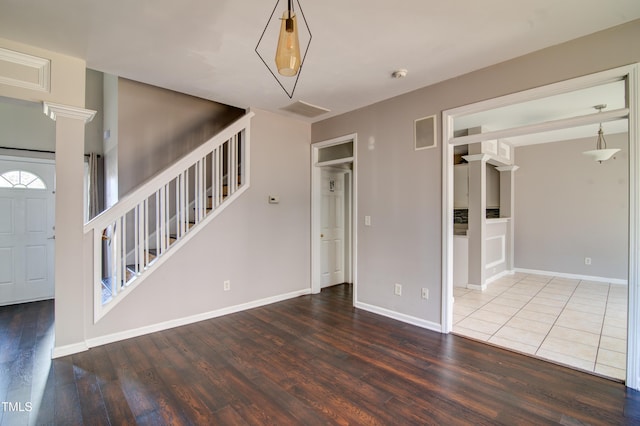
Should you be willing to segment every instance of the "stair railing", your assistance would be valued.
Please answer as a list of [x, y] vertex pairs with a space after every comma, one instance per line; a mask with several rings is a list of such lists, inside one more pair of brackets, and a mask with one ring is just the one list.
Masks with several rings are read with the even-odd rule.
[[249, 112], [190, 153], [125, 196], [119, 202], [90, 221], [84, 227], [85, 236], [93, 239], [93, 266], [94, 322], [97, 322], [179, 248], [248, 188], [250, 183], [249, 162], [250, 119], [254, 114]]

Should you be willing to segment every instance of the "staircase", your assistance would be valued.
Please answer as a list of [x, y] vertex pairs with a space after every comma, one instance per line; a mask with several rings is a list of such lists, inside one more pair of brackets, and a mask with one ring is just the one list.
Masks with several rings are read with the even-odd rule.
[[124, 197], [116, 204], [86, 224], [84, 230], [85, 234], [92, 234], [93, 248], [94, 324], [100, 320], [160, 265], [172, 256], [175, 252], [245, 191], [249, 188], [249, 155], [250, 119], [254, 114], [250, 112], [184, 157]]

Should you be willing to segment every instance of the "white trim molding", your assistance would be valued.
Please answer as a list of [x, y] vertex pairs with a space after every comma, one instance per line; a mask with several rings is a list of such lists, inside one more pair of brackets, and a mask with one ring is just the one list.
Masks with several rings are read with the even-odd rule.
[[[321, 226], [320, 221], [321, 193], [320, 189], [321, 181], [321, 168], [329, 165], [352, 164], [351, 177], [351, 263], [350, 267], [353, 284], [353, 302], [358, 301], [357, 260], [358, 207], [357, 162], [357, 132], [328, 140], [312, 143], [311, 148], [311, 294], [318, 294], [321, 290], [320, 272], [321, 268], [320, 231]], [[319, 162], [319, 149], [331, 146], [349, 143], [353, 144], [353, 156], [325, 162]]]
[[[611, 120], [623, 117], [628, 117], [629, 135], [629, 223], [628, 316], [627, 343], [627, 366], [626, 385], [633, 389], [640, 390], [640, 177], [640, 122], [638, 114], [640, 106], [639, 82], [639, 64], [632, 64], [560, 82], [443, 111], [442, 117], [442, 297], [441, 304], [443, 333], [451, 332], [453, 325], [453, 147], [476, 141], [512, 136], [526, 132], [542, 132], [567, 126], [600, 122], [604, 118]], [[593, 114], [502, 131], [456, 138], [454, 134], [454, 120], [460, 117], [505, 106], [593, 87], [615, 81], [627, 81], [627, 107], [613, 111], [606, 117]], [[621, 283], [625, 280], [613, 280], [601, 277], [586, 277], [582, 279], [596, 280], [601, 278], [608, 282]]]
[[514, 172], [518, 170], [519, 168], [519, 166], [515, 165], [511, 165], [507, 166], [503, 166], [495, 167], [496, 170], [500, 172]]
[[89, 348], [85, 342], [68, 345], [56, 347], [52, 348], [52, 359], [54, 359], [82, 352], [87, 351]]
[[83, 108], [47, 102], [43, 102], [43, 113], [53, 120], [56, 121], [58, 117], [62, 117], [80, 120], [84, 121], [85, 124], [93, 120], [97, 112], [97, 111], [90, 110]]
[[541, 270], [528, 269], [524, 268], [514, 268], [514, 271], [520, 273], [530, 274], [548, 276], [571, 279], [588, 281], [605, 283], [619, 285], [628, 285], [628, 281], [623, 279], [597, 276], [575, 274], [569, 273], [565, 273]]
[[499, 235], [497, 236], [489, 237], [485, 239], [485, 246], [488, 241], [498, 240], [502, 240], [500, 241], [501, 247], [500, 258], [492, 262], [485, 265], [485, 269], [490, 269], [506, 262], [506, 235]]
[[[22, 79], [15, 78], [15, 75], [0, 75], [0, 84], [42, 92], [50, 92], [51, 70], [51, 60], [22, 53], [3, 48], [0, 48], [0, 62], [5, 62], [20, 67], [30, 69], [31, 72], [21, 72], [20, 75], [26, 77]], [[25, 78], [30, 75], [35, 75], [36, 78], [31, 81]]]
[[259, 307], [310, 294], [309, 288], [288, 293], [274, 296], [249, 302], [194, 315], [124, 331], [98, 337], [88, 339], [84, 342], [60, 347], [55, 347], [52, 352], [52, 358], [56, 358], [66, 356], [85, 351], [91, 348], [127, 339], [186, 325], [219, 317]]
[[439, 324], [412, 316], [400, 313], [380, 307], [360, 302], [356, 302], [355, 307], [369, 312], [387, 317], [399, 321], [437, 332], [442, 332], [441, 324]]
[[484, 161], [485, 162], [491, 159], [491, 155], [482, 153], [480, 154], [466, 155], [461, 158], [465, 159], [468, 162], [480, 161]]

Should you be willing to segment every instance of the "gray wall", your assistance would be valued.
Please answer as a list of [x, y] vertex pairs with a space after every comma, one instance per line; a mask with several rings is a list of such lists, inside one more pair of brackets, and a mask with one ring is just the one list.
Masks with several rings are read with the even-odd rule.
[[103, 147], [104, 156], [105, 194], [105, 207], [108, 208], [115, 204], [119, 199], [118, 182], [118, 77], [110, 74], [103, 74], [103, 131], [109, 136], [104, 138]]
[[[620, 148], [614, 159], [599, 164], [580, 153], [594, 147], [596, 137], [561, 142], [520, 147], [515, 150], [516, 164], [520, 167], [515, 174], [516, 195], [515, 200], [515, 267], [520, 268], [627, 280], [628, 256], [628, 159], [628, 134], [606, 135], [607, 148]], [[585, 265], [585, 256], [592, 259], [592, 265]]]
[[93, 152], [102, 155], [104, 151], [103, 144], [103, 111], [104, 107], [103, 84], [103, 73], [90, 69], [86, 69], [86, 76], [85, 108], [96, 111], [96, 114], [91, 122], [87, 123], [85, 127], [85, 154]]
[[[49, 151], [55, 151], [55, 122], [44, 115], [42, 103], [22, 101], [6, 98], [0, 98], [0, 147], [18, 148]], [[0, 155], [22, 156], [52, 158], [52, 155], [41, 155], [11, 150], [0, 149]]]
[[[87, 309], [86, 328], [89, 339], [187, 317], [257, 300], [310, 289], [310, 124], [258, 110], [251, 123], [251, 187], [236, 201], [148, 278], [97, 324], [93, 325], [91, 309]], [[268, 204], [268, 194], [280, 196], [280, 204]], [[231, 291], [223, 291], [223, 280], [231, 280]], [[92, 292], [86, 292], [86, 306], [92, 306]], [[91, 282], [91, 277], [85, 273], [85, 282]]]
[[[441, 142], [437, 148], [418, 152], [413, 151], [413, 120], [437, 113], [441, 121], [441, 111], [452, 108], [624, 65], [640, 61], [640, 50], [637, 45], [640, 35], [640, 19], [630, 23], [514, 59], [339, 116], [312, 125], [312, 141], [317, 142], [352, 133], [358, 133], [358, 209], [360, 226], [358, 230], [358, 295], [359, 301], [439, 324], [441, 316], [441, 215], [442, 209]], [[393, 296], [393, 282], [404, 284], [402, 297]], [[420, 287], [429, 287], [430, 300], [420, 300]], [[363, 227], [363, 215], [372, 215], [372, 227]], [[437, 134], [441, 141], [441, 128]]]
[[233, 121], [244, 114], [243, 110], [161, 88], [125, 79], [118, 78], [118, 191], [120, 198], [191, 151], [217, 133]]

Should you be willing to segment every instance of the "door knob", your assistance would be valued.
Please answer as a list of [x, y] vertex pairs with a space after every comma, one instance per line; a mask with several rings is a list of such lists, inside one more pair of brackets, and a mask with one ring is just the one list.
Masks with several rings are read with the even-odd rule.
[[320, 237], [323, 238], [324, 236], [324, 234], [321, 234]]

